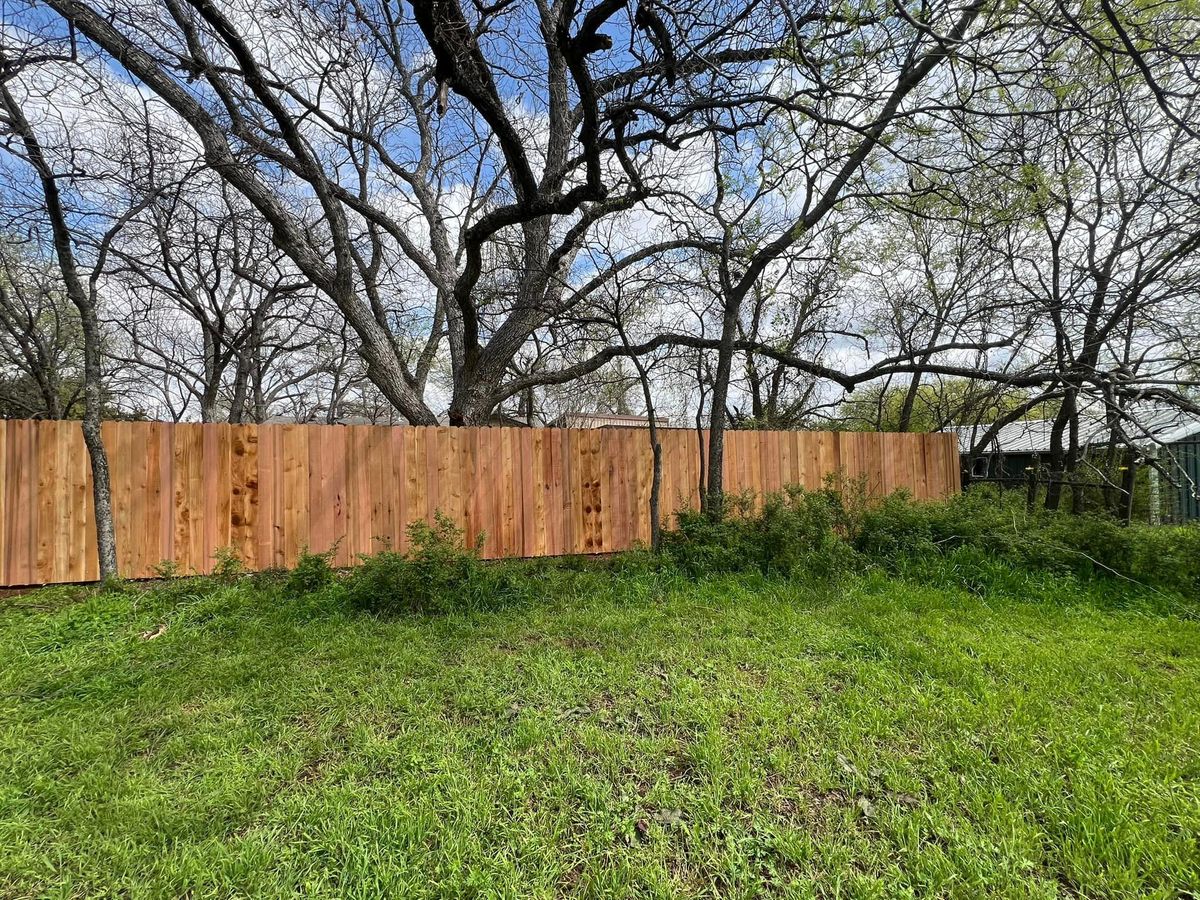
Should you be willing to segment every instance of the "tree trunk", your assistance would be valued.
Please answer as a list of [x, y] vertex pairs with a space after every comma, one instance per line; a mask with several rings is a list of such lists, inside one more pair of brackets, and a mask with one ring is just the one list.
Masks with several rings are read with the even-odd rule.
[[[897, 430], [905, 434], [910, 430], [912, 417], [916, 400], [919, 394], [922, 378], [921, 372], [916, 372], [913, 376], [905, 393], [899, 415]], [[928, 358], [922, 358], [921, 362], [922, 366], [928, 363]]]
[[[649, 502], [649, 509], [652, 552], [657, 553], [661, 550], [662, 538], [661, 486], [662, 478], [662, 448], [658, 429], [656, 413], [647, 369], [638, 356], [632, 355], [632, 360], [638, 374], [647, 414], [649, 438], [652, 452], [652, 478]], [[623, 344], [628, 348], [629, 342], [624, 327], [618, 322], [618, 330]]]
[[1063, 437], [1073, 413], [1074, 401], [1074, 392], [1067, 389], [1051, 429], [1049, 450], [1050, 460], [1046, 496], [1044, 507], [1051, 512], [1060, 508], [1067, 465], [1066, 456], [1063, 445]]
[[724, 513], [723, 492], [723, 458], [726, 406], [733, 361], [737, 319], [740, 309], [741, 295], [726, 295], [718, 355], [717, 366], [714, 379], [710, 413], [708, 468], [707, 514], [714, 519], [721, 519]]
[[658, 430], [656, 415], [651, 397], [649, 382], [644, 369], [639, 362], [638, 367], [647, 404], [649, 438], [652, 451], [652, 477], [649, 510], [651, 529], [651, 549], [656, 554], [661, 550], [662, 540], [662, 520], [661, 497], [662, 469], [662, 447]]

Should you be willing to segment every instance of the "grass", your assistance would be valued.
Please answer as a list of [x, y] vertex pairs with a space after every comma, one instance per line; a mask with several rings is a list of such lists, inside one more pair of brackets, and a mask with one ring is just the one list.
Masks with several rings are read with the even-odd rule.
[[154, 590], [85, 596], [52, 590], [9, 601], [0, 614], [0, 896], [95, 896], [588, 897], [1179, 896], [1200, 883], [1200, 622], [1113, 589], [1085, 589], [1070, 581], [1041, 583], [1041, 602], [913, 584], [870, 572], [830, 586], [740, 576], [695, 583], [659, 575], [550, 571], [540, 598], [494, 613], [382, 620], [348, 612], [336, 589], [290, 602], [267, 580], [174, 582]]

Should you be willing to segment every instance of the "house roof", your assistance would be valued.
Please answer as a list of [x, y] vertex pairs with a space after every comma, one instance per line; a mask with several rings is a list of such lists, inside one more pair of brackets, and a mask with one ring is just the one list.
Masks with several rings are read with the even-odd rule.
[[1158, 420], [1147, 424], [1149, 429], [1157, 441], [1164, 444], [1171, 444], [1187, 439], [1193, 439], [1200, 436], [1200, 416], [1176, 409], [1165, 410]]
[[[565, 413], [549, 423], [549, 427], [590, 428], [617, 427], [647, 427], [649, 423], [648, 417], [640, 416], [600, 413]], [[669, 419], [661, 416], [656, 416], [656, 424], [661, 428], [670, 428]]]
[[[1128, 418], [1123, 427], [1124, 434], [1136, 444], [1171, 444], [1200, 435], [1200, 416], [1175, 408], [1157, 406], [1127, 411]], [[1014, 422], [1002, 426], [983, 452], [988, 453], [1023, 454], [1049, 452], [1053, 419], [1032, 419]], [[1109, 444], [1111, 437], [1110, 430], [1102, 417], [1090, 412], [1084, 412], [1080, 418], [1079, 442], [1083, 446]], [[957, 433], [960, 452], [967, 454], [991, 427], [989, 422], [976, 425], [949, 426], [946, 430]]]

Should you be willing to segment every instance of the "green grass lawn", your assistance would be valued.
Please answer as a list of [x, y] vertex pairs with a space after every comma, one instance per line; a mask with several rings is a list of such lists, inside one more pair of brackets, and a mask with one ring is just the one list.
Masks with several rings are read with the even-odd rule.
[[335, 591], [292, 602], [264, 583], [175, 582], [165, 589], [96, 596], [61, 590], [8, 599], [0, 614], [0, 896], [336, 896], [340, 897], [1175, 896], [1200, 887], [1200, 623], [1190, 616], [1103, 604], [1071, 593], [1040, 602], [915, 585], [868, 573], [832, 587], [733, 577], [698, 584], [646, 574], [621, 577], [587, 571], [550, 574], [546, 597], [496, 613], [380, 620], [347, 611]]

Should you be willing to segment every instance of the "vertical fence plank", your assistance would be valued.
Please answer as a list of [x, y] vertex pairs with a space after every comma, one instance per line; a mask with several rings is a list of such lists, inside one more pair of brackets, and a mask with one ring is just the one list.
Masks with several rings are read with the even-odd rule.
[[332, 507], [330, 543], [338, 546], [333, 560], [337, 566], [348, 566], [356, 560], [356, 552], [350, 532], [349, 524], [354, 511], [351, 506], [350, 473], [351, 468], [357, 469], [349, 459], [349, 429], [344, 426], [327, 426], [323, 429], [324, 435], [323, 460], [330, 470], [327, 488]]
[[162, 436], [166, 426], [159, 422], [130, 423], [132, 459], [137, 468], [133, 482], [133, 507], [136, 511], [132, 529], [131, 565], [126, 577], [144, 578], [153, 576], [164, 559], [161, 537], [162, 487]]
[[216, 561], [216, 552], [231, 547], [231, 437], [228, 425], [216, 424], [201, 425], [202, 437], [202, 492], [201, 496], [202, 522], [205, 537], [201, 552], [201, 558], [196, 561], [196, 569], [201, 572], [211, 572]]
[[424, 459], [426, 510], [426, 519], [432, 522], [436, 512], [445, 512], [441, 489], [441, 467], [442, 463], [439, 445], [441, 436], [447, 429], [443, 427], [435, 427], [420, 433], [425, 450]]
[[9, 448], [8, 444], [9, 428], [9, 421], [0, 419], [0, 584], [10, 584], [10, 574], [8, 569], [10, 534], [8, 527], [10, 512], [15, 512], [9, 508], [7, 492], [9, 483]]
[[56, 435], [56, 467], [59, 473], [56, 487], [55, 546], [56, 546], [53, 582], [71, 581], [77, 552], [72, 540], [73, 505], [75, 494], [74, 460], [71, 455], [73, 433], [79, 426], [72, 422], [61, 422]]
[[453, 520], [458, 527], [462, 528], [465, 520], [465, 512], [463, 488], [463, 463], [464, 457], [462, 428], [446, 428], [439, 445], [444, 485], [443, 502], [446, 514]]
[[823, 468], [824, 461], [822, 457], [823, 437], [820, 433], [801, 433], [804, 464], [804, 486], [810, 490], [819, 490], [823, 485], [823, 480], [825, 472]]
[[476, 470], [474, 488], [474, 508], [476, 512], [476, 523], [477, 533], [483, 534], [483, 553], [489, 557], [495, 556], [498, 538], [494, 515], [497, 475], [495, 469], [497, 462], [495, 453], [494, 436], [495, 429], [483, 428], [476, 431], [477, 442], [476, 449]]
[[351, 562], [363, 554], [369, 555], [375, 551], [374, 532], [375, 504], [371, 488], [371, 469], [374, 464], [374, 451], [371, 441], [371, 425], [356, 425], [345, 427], [347, 471], [347, 533], [350, 540], [349, 554]]
[[42, 525], [39, 504], [39, 490], [38, 457], [40, 430], [35, 423], [29, 423], [20, 430], [14, 473], [16, 484], [15, 505], [21, 512], [22, 524], [13, 531], [14, 566], [21, 583], [38, 583], [37, 559], [39, 533]]
[[560, 429], [547, 429], [545, 441], [545, 451], [547, 455], [547, 477], [548, 485], [546, 511], [548, 520], [547, 553], [551, 555], [562, 555], [565, 551], [566, 542], [564, 524], [564, 479], [562, 433]]
[[197, 568], [203, 545], [201, 464], [203, 448], [201, 427], [192, 423], [174, 426], [173, 475], [172, 488], [174, 496], [174, 552], [173, 560], [183, 573], [191, 572]]
[[517, 504], [521, 514], [520, 555], [524, 557], [534, 556], [537, 544], [535, 510], [536, 485], [534, 476], [535, 472], [532, 443], [533, 429], [519, 429], [514, 431], [519, 457], [517, 464], [520, 487]]
[[556, 437], [560, 459], [560, 493], [561, 509], [560, 518], [561, 532], [560, 554], [572, 554], [577, 552], [576, 537], [578, 530], [576, 509], [577, 505], [578, 489], [576, 485], [578, 466], [577, 458], [578, 434], [574, 429], [558, 429]]
[[723, 436], [722, 470], [724, 491], [731, 494], [738, 493], [741, 489], [738, 460], [739, 448], [736, 438], [736, 432], [726, 432]]
[[102, 439], [107, 452], [109, 467], [111, 502], [118, 569], [121, 573], [127, 571], [129, 565], [130, 533], [130, 516], [128, 506], [128, 485], [131, 473], [126, 436], [128, 423], [118, 422], [104, 422], [102, 426]]
[[[653, 459], [648, 437], [639, 430], [630, 434], [626, 443], [623, 461], [623, 488], [625, 512], [628, 522], [628, 538], [631, 543], [648, 544], [650, 539], [649, 488], [652, 479]], [[664, 482], [669, 460], [665, 443], [666, 439], [664, 431]], [[669, 509], [670, 502], [664, 497], [662, 503], [663, 510]]]
[[587, 432], [587, 452], [589, 456], [589, 468], [591, 480], [588, 489], [588, 498], [592, 507], [590, 535], [592, 542], [589, 552], [606, 552], [606, 536], [604, 526], [604, 505], [602, 493], [603, 479], [603, 468], [601, 458], [601, 440], [604, 430], [592, 429]]
[[158, 438], [158, 447], [160, 470], [157, 497], [159, 523], [157, 541], [160, 561], [173, 561], [175, 557], [174, 540], [174, 446], [176, 430], [165, 422], [160, 428]]
[[329, 548], [316, 546], [313, 542], [311, 527], [310, 438], [312, 429], [296, 425], [284, 425], [280, 427], [279, 451], [282, 462], [281, 503], [281, 553], [284, 565], [294, 566], [304, 548], [314, 552], [323, 552]]
[[629, 458], [633, 441], [640, 436], [627, 428], [609, 430], [610, 447], [602, 449], [602, 456], [606, 462], [605, 478], [607, 490], [604, 498], [606, 530], [609, 541], [613, 547], [624, 548], [633, 546], [635, 542], [634, 517], [638, 512], [631, 507], [626, 475], [629, 470]]
[[596, 519], [596, 539], [601, 552], [611, 552], [611, 548], [628, 546], [627, 542], [622, 544], [616, 537], [618, 527], [617, 518], [619, 505], [616, 495], [619, 488], [616, 460], [619, 451], [622, 429], [609, 428], [597, 430], [594, 448], [595, 463], [594, 468], [597, 484], [595, 496], [598, 512]]
[[519, 483], [513, 444], [514, 429], [506, 428], [495, 429], [500, 464], [498, 518], [498, 530], [500, 535], [499, 556], [508, 557], [517, 555], [517, 539], [519, 533], [518, 492]]
[[679, 429], [671, 432], [674, 439], [673, 453], [676, 457], [688, 460], [687, 475], [687, 491], [688, 501], [685, 508], [698, 511], [701, 504], [701, 474], [707, 462], [703, 455], [702, 437], [693, 430]]
[[91, 524], [92, 520], [91, 509], [90, 464], [80, 427], [73, 422], [67, 431], [64, 451], [68, 467], [67, 479], [70, 495], [67, 517], [63, 524], [69, 546], [68, 576], [65, 580], [74, 582], [92, 580], [99, 575], [92, 575], [99, 566], [94, 553], [89, 556], [89, 538], [94, 541], [95, 531]]
[[372, 519], [370, 552], [375, 553], [395, 544], [397, 534], [395, 503], [395, 486], [393, 482], [393, 446], [390, 429], [386, 426], [372, 426], [370, 431], [372, 462], [370, 476], [370, 486], [372, 505]]
[[912, 455], [909, 461], [909, 469], [914, 497], [924, 500], [930, 497], [925, 465], [925, 451], [927, 434], [915, 435], [914, 446], [911, 451]]
[[0, 420], [0, 584], [13, 584], [9, 568], [11, 531], [9, 525], [17, 517], [17, 510], [10, 505], [8, 492], [11, 481], [9, 473], [10, 465], [10, 435], [13, 430], [8, 420]]
[[568, 494], [572, 501], [572, 514], [571, 521], [573, 538], [570, 553], [583, 553], [590, 540], [589, 528], [590, 506], [588, 499], [590, 484], [589, 458], [586, 452], [586, 443], [582, 432], [573, 430], [567, 433], [571, 449], [570, 455], [571, 477]]
[[762, 485], [762, 492], [769, 493], [778, 493], [782, 488], [781, 444], [779, 432], [765, 431], [759, 436], [758, 445], [758, 477], [756, 481]]
[[529, 433], [529, 454], [528, 467], [531, 474], [531, 509], [532, 545], [529, 549], [529, 554], [534, 557], [547, 555], [548, 547], [547, 535], [548, 531], [547, 501], [549, 485], [545, 440], [547, 432], [543, 429], [530, 429]]
[[250, 569], [264, 568], [271, 563], [259, 566], [256, 535], [259, 502], [258, 463], [259, 438], [256, 426], [234, 425], [229, 427], [230, 441], [230, 546]]
[[407, 491], [407, 442], [409, 429], [403, 428], [392, 429], [391, 453], [392, 461], [393, 520], [394, 524], [391, 549], [400, 550], [403, 546], [407, 536], [407, 524], [409, 520], [409, 499]]
[[334, 532], [335, 489], [332, 483], [332, 462], [326, 459], [327, 451], [325, 437], [328, 426], [315, 426], [308, 433], [307, 454], [309, 549], [315, 553], [326, 553], [334, 550], [334, 544], [338, 536]]
[[[688, 495], [688, 469], [685, 457], [678, 456], [671, 458], [667, 458], [664, 451], [662, 488], [661, 493], [661, 505], [664, 510], [675, 510], [686, 504], [686, 499]], [[652, 471], [653, 461], [653, 450], [646, 439], [646, 464]], [[644, 433], [638, 436], [645, 439]]]
[[591, 435], [583, 430], [573, 433], [576, 458], [574, 490], [578, 500], [575, 510], [576, 514], [576, 534], [575, 553], [590, 553], [595, 540], [593, 529], [594, 519], [594, 509], [592, 499], [592, 486], [594, 477], [593, 466], [594, 458], [591, 453]]
[[95, 499], [90, 457], [80, 428], [74, 439], [80, 463], [78, 471], [82, 473], [82, 504], [85, 516], [85, 520], [81, 528], [84, 538], [85, 580], [97, 580], [100, 576], [97, 531], [95, 525]]
[[274, 568], [283, 564], [277, 551], [278, 545], [276, 538], [279, 530], [279, 512], [280, 492], [278, 486], [282, 473], [278, 450], [279, 427], [274, 425], [262, 425], [257, 428], [258, 444], [256, 477], [258, 507], [253, 532], [256, 556], [260, 568]]
[[480, 499], [478, 488], [479, 445], [477, 429], [461, 429], [462, 433], [459, 438], [461, 454], [461, 470], [460, 474], [465, 537], [470, 546], [475, 546], [480, 530]]
[[38, 582], [54, 581], [58, 514], [57, 498], [60, 476], [58, 462], [58, 433], [63, 422], [47, 422], [37, 429], [38, 437], [35, 460], [36, 493], [39, 527], [35, 536], [35, 577]]

